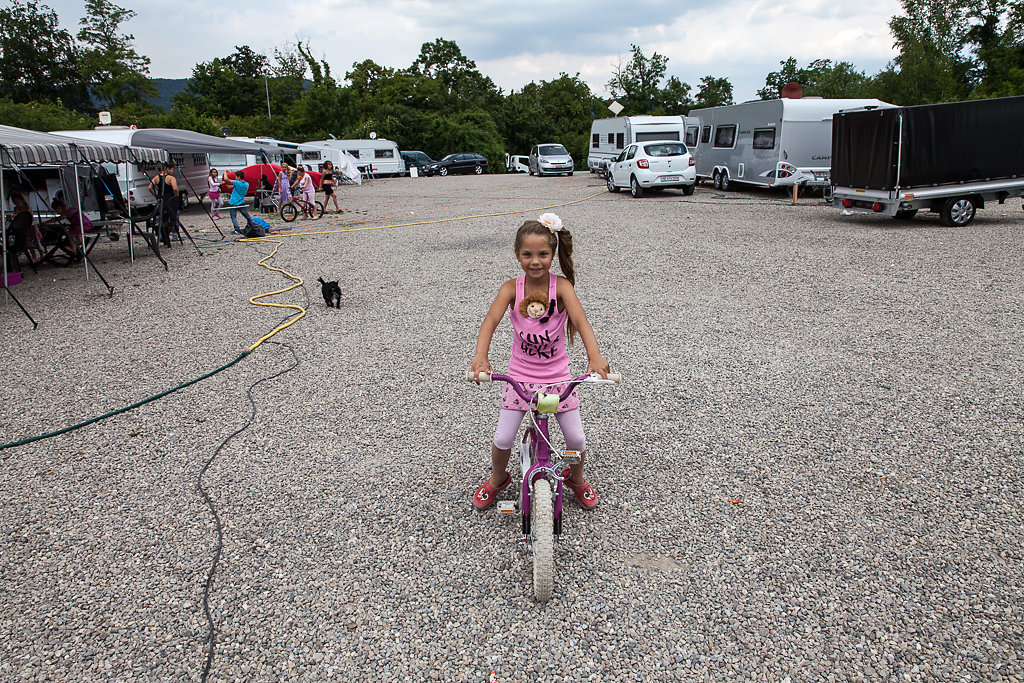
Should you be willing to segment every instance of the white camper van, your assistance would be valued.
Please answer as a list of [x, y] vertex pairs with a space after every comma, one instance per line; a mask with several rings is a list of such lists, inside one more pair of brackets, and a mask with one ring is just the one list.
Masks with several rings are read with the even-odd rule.
[[[406, 171], [406, 167], [396, 143], [385, 138], [359, 140], [322, 140], [303, 143], [303, 147], [324, 147], [349, 153], [356, 161], [357, 165], [364, 171], [374, 175], [403, 175]], [[339, 162], [335, 161], [336, 167]]]
[[[190, 199], [202, 199], [208, 191], [208, 180], [210, 166], [205, 153], [193, 153], [191, 154], [170, 154], [170, 162], [177, 167], [177, 181], [183, 205], [187, 205]], [[139, 163], [134, 164], [103, 164], [106, 169], [116, 175], [122, 191], [132, 206], [150, 206], [157, 202], [149, 190], [150, 179], [160, 171], [156, 164]], [[132, 145], [134, 136], [141, 131], [132, 128], [116, 126], [106, 126], [92, 130], [53, 131], [53, 134], [113, 143], [121, 145]]]
[[262, 163], [280, 164], [284, 156], [277, 148], [296, 149], [297, 154], [298, 144], [266, 137], [255, 137], [231, 136], [226, 139], [268, 147], [268, 151], [261, 154], [254, 153], [212, 153], [208, 154], [210, 168], [215, 168], [219, 171], [219, 175], [222, 179], [229, 173], [240, 170], [250, 166]]
[[712, 180], [716, 189], [728, 190], [735, 182], [767, 187], [800, 185], [826, 188], [830, 183], [832, 132], [832, 115], [845, 110], [893, 106], [877, 99], [838, 99], [804, 98], [751, 101], [740, 104], [691, 110], [687, 116], [685, 142], [695, 160], [698, 179]]
[[589, 171], [603, 175], [607, 167], [628, 145], [640, 142], [658, 140], [673, 140], [678, 141], [683, 140], [685, 116], [629, 116], [600, 119], [593, 121], [587, 163]]

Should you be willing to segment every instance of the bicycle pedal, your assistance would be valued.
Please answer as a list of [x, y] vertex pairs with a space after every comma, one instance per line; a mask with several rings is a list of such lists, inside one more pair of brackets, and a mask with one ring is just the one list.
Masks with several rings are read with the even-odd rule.
[[579, 451], [569, 450], [563, 450], [562, 453], [562, 459], [566, 464], [573, 465], [579, 464], [581, 461], [581, 455]]
[[516, 507], [516, 503], [513, 501], [499, 501], [497, 504], [497, 509], [498, 513], [503, 514], [514, 514], [517, 512]]

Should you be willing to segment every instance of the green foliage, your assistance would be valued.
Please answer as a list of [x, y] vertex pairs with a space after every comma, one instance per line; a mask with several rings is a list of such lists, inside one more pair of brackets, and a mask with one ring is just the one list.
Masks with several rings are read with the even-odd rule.
[[628, 115], [653, 113], [660, 103], [661, 97], [659, 83], [666, 74], [668, 58], [655, 52], [650, 58], [646, 57], [639, 46], [632, 44], [631, 49], [631, 57], [624, 66], [621, 62], [616, 67], [612, 77], [607, 84], [609, 91], [625, 108], [623, 114]]
[[505, 172], [504, 156], [505, 150], [503, 142], [496, 125], [488, 112], [480, 110], [472, 110], [450, 115], [428, 114], [425, 123], [425, 132], [430, 143], [422, 148], [435, 159], [445, 154], [459, 152], [477, 152], [484, 155], [489, 161], [488, 168], [490, 172]]
[[251, 116], [266, 117], [269, 97], [272, 117], [275, 111], [281, 116], [301, 95], [306, 63], [299, 44], [300, 55], [278, 51], [280, 61], [277, 68], [272, 67], [264, 55], [256, 53], [248, 46], [237, 47], [235, 52], [226, 57], [196, 64], [186, 88], [175, 96], [174, 103], [191, 107], [203, 115], [220, 119]]
[[733, 104], [733, 89], [732, 85], [726, 77], [718, 78], [709, 75], [702, 78], [700, 84], [694, 103], [694, 108], [698, 108], [729, 105]]
[[439, 38], [431, 43], [422, 43], [420, 54], [410, 67], [409, 73], [425, 77], [436, 82], [440, 89], [441, 105], [451, 110], [465, 110], [477, 108], [491, 110], [500, 104], [501, 94], [491, 79], [483, 75], [477, 70], [475, 62], [464, 55], [455, 42]]
[[81, 51], [69, 32], [60, 28], [58, 15], [46, 5], [40, 5], [34, 0], [14, 0], [11, 4], [0, 9], [0, 97], [21, 103], [62, 101], [68, 106], [76, 108], [88, 108], [89, 100], [85, 83], [78, 69]]
[[768, 73], [765, 80], [765, 87], [756, 93], [763, 100], [779, 98], [783, 87], [790, 82], [795, 82], [801, 85], [805, 96], [816, 96], [826, 98], [861, 98], [866, 96], [869, 78], [862, 72], [858, 72], [852, 64], [846, 61], [834, 63], [828, 59], [819, 59], [811, 61], [806, 68], [798, 68], [797, 60], [792, 57], [780, 62], [780, 70]]
[[108, 0], [86, 0], [86, 16], [79, 21], [82, 26], [77, 36], [84, 46], [79, 69], [93, 92], [101, 101], [101, 105], [107, 108], [116, 107], [131, 103], [137, 105], [145, 104], [146, 98], [157, 94], [157, 90], [149, 76], [149, 58], [138, 54], [132, 45], [134, 38], [131, 34], [120, 34], [120, 25], [137, 15], [134, 11], [119, 7]]
[[55, 103], [44, 101], [26, 102], [15, 102], [7, 98], [0, 98], [0, 124], [39, 131], [68, 130], [77, 130], [91, 128], [96, 122], [94, 118], [62, 105], [59, 100]]

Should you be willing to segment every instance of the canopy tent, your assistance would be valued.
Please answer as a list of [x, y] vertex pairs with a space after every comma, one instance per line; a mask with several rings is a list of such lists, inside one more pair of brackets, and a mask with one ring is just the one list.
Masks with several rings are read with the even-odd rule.
[[[26, 166], [52, 166], [64, 164], [77, 164], [83, 162], [110, 162], [117, 163], [166, 161], [169, 153], [160, 149], [137, 147], [55, 135], [8, 126], [0, 125], [0, 226], [2, 230], [3, 284], [6, 292], [8, 276], [7, 268], [6, 195], [2, 170], [8, 168], [19, 170]], [[79, 205], [80, 227], [84, 238], [81, 209]], [[83, 258], [87, 276], [88, 272], [88, 258]]]
[[116, 140], [124, 144], [141, 147], [162, 149], [171, 154], [246, 153], [253, 154], [262, 151], [269, 153], [289, 153], [290, 150], [273, 145], [252, 143], [213, 136], [186, 130], [158, 128], [144, 129], [131, 129], [116, 127], [105, 127], [87, 131], [55, 131], [54, 135], [77, 137], [89, 140], [103, 141]]

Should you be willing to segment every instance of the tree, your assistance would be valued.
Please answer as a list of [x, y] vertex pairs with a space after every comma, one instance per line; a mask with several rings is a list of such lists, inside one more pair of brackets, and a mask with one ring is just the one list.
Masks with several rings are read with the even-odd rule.
[[728, 105], [733, 104], [733, 86], [726, 77], [718, 78], [709, 75], [702, 78], [695, 100], [694, 107], [699, 108]]
[[694, 106], [694, 102], [690, 95], [691, 86], [672, 75], [667, 81], [665, 86], [660, 90], [656, 98], [656, 105], [654, 113], [671, 115], [688, 113], [690, 109]]
[[630, 60], [624, 66], [620, 61], [607, 85], [613, 97], [622, 100], [627, 114], [645, 114], [652, 113], [659, 103], [659, 83], [666, 74], [668, 58], [655, 52], [650, 58], [646, 57], [639, 46], [632, 44]]
[[774, 99], [780, 97], [782, 88], [791, 81], [801, 85], [805, 96], [816, 96], [826, 98], [859, 98], [865, 96], [868, 78], [863, 72], [856, 71], [854, 65], [845, 61], [834, 64], [828, 59], [820, 59], [810, 62], [806, 68], [799, 68], [795, 58], [791, 57], [780, 63], [780, 70], [768, 73], [765, 80], [765, 87], [756, 93], [762, 99]]
[[432, 42], [422, 44], [420, 53], [407, 72], [430, 78], [437, 82], [440, 88], [443, 105], [450, 109], [463, 110], [478, 108], [487, 109], [496, 108], [500, 102], [500, 92], [491, 79], [483, 75], [477, 70], [475, 62], [464, 55], [456, 42], [439, 38]]
[[138, 54], [132, 44], [135, 36], [119, 33], [120, 25], [136, 16], [135, 12], [118, 6], [107, 0], [86, 0], [86, 16], [80, 20], [81, 28], [77, 37], [85, 45], [79, 68], [90, 86], [93, 94], [99, 97], [102, 104], [108, 107], [116, 107], [131, 103], [138, 105], [144, 104], [147, 97], [157, 95], [157, 90], [149, 76], [149, 58]]
[[80, 50], [70, 33], [60, 28], [58, 15], [46, 5], [41, 6], [34, 0], [14, 0], [11, 4], [0, 9], [0, 98], [8, 98], [16, 103], [39, 102], [60, 102], [71, 108], [84, 109], [90, 107], [85, 81], [78, 69]]

